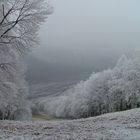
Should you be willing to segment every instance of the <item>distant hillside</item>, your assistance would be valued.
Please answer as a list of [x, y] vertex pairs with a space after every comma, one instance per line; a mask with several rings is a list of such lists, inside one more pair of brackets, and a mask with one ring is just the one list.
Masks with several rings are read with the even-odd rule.
[[46, 98], [58, 96], [63, 94], [62, 93], [70, 88], [78, 82], [79, 81], [75, 82], [77, 81], [68, 81], [66, 82], [60, 82], [50, 83], [46, 84], [48, 83], [40, 84], [34, 84], [30, 86], [30, 93], [29, 98], [32, 100], [38, 100], [36, 101], [40, 102], [40, 98], [44, 99]]
[[28, 97], [32, 104], [32, 113], [35, 114], [45, 113], [46, 112], [45, 110], [45, 106], [44, 101], [45, 103], [47, 99], [52, 99], [50, 98], [57, 97], [63, 95], [64, 91], [69, 90], [67, 89], [72, 88], [72, 86], [76, 84], [79, 81], [69, 81], [65, 82], [56, 82], [52, 83], [36, 84], [30, 85], [29, 91], [30, 91], [29, 97]]
[[93, 60], [93, 63], [91, 64], [82, 65], [81, 63], [73, 62], [73, 64], [64, 63], [56, 62], [50, 62], [44, 61], [32, 55], [28, 55], [30, 56], [25, 57], [25, 62], [27, 66], [27, 70], [26, 77], [28, 82], [32, 84], [33, 83], [49, 83], [56, 82], [71, 81], [75, 81], [84, 80], [88, 78], [94, 70], [95, 71], [101, 71], [106, 68], [111, 67], [115, 64], [115, 59], [109, 59], [111, 60], [106, 59], [102, 62], [99, 60]]
[[46, 83], [57, 82], [79, 80], [86, 79], [91, 74], [92, 70], [90, 69], [78, 66], [77, 67], [62, 65], [62, 64], [46, 62], [37, 58], [38, 57], [33, 56], [29, 56], [25, 58], [25, 62], [27, 66], [27, 70], [26, 77], [28, 82], [31, 83]]

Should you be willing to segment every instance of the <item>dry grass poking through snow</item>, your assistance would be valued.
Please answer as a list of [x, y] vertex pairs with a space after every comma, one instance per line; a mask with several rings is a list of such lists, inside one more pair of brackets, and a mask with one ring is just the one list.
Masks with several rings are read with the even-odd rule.
[[67, 120], [53, 121], [41, 121], [23, 122], [1, 121], [0, 124], [0, 139], [3, 140], [140, 140], [140, 109], [133, 109], [133, 110], [121, 112], [106, 114], [101, 116], [85, 119], [73, 120], [65, 121]]

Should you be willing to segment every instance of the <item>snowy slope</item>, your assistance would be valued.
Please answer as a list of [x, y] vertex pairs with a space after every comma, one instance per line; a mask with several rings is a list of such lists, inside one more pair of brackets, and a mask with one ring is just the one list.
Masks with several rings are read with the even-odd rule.
[[40, 111], [46, 113], [45, 109], [43, 108], [45, 108], [45, 104], [50, 98], [57, 97], [63, 94], [64, 92], [65, 91], [72, 87], [74, 85], [78, 82], [80, 81], [66, 81], [64, 82], [60, 82], [46, 83], [36, 84], [30, 85], [30, 93], [29, 97], [28, 97], [31, 102], [33, 106], [33, 110], [36, 110], [36, 113], [39, 113]]
[[78, 82], [80, 81], [66, 81], [64, 82], [58, 82], [48, 83], [38, 84], [34, 84], [30, 86], [30, 93], [29, 98], [32, 100], [36, 99], [37, 100], [39, 99], [37, 98], [52, 96], [56, 96], [60, 95], [65, 91], [70, 88]]
[[22, 122], [17, 122], [1, 121], [0, 124], [0, 139], [3, 140], [140, 140], [140, 109], [134, 109], [127, 111], [114, 113], [106, 114], [101, 116], [85, 119], [76, 120], [72, 120], [66, 121], [68, 120], [58, 121], [54, 121]]

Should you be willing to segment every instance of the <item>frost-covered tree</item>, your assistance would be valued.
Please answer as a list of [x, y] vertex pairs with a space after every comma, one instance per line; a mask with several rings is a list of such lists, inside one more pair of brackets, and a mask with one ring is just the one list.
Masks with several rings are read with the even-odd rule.
[[64, 92], [63, 96], [56, 97], [58, 98], [56, 99], [55, 97], [51, 99], [44, 101], [44, 110], [52, 115], [54, 115], [57, 117], [69, 117], [76, 118], [94, 116], [109, 112], [112, 112], [125, 110], [133, 108], [140, 107], [140, 58], [139, 56], [129, 59], [124, 55], [118, 60], [118, 61], [116, 65], [113, 69], [106, 70], [102, 72], [94, 73], [90, 76], [90, 78], [85, 81], [83, 81], [76, 85], [72, 88]]
[[38, 41], [38, 38], [37, 33], [39, 29], [40, 24], [46, 19], [47, 15], [51, 13], [52, 12], [52, 8], [47, 4], [46, 5], [44, 0], [0, 0], [0, 119], [27, 119], [31, 117], [30, 109], [26, 100], [26, 99], [28, 92], [28, 87], [26, 82], [24, 78], [25, 68], [23, 63], [21, 59], [23, 53], [24, 54], [31, 49], [30, 48], [36, 45]]
[[139, 88], [140, 82], [140, 58], [138, 57], [136, 57], [132, 59], [127, 59], [127, 58], [123, 56], [118, 62], [116, 66], [112, 71], [112, 79], [110, 82], [109, 95], [112, 101], [112, 111], [119, 111], [134, 108], [139, 107], [140, 103], [140, 86]]

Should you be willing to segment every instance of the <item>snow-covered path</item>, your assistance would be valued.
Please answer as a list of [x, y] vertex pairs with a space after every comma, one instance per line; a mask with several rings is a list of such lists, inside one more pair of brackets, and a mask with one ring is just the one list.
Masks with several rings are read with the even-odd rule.
[[140, 109], [133, 109], [133, 110], [121, 112], [106, 114], [101, 116], [85, 119], [76, 120], [50, 121], [45, 121], [23, 122], [19, 122], [1, 121], [0, 124], [0, 140], [140, 140]]

